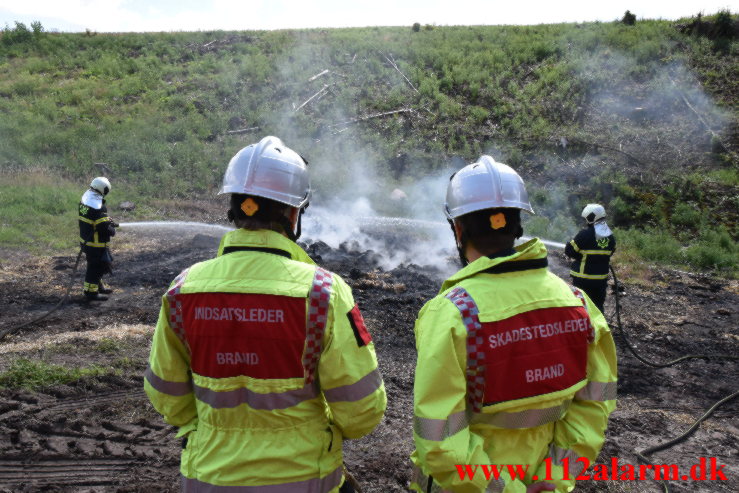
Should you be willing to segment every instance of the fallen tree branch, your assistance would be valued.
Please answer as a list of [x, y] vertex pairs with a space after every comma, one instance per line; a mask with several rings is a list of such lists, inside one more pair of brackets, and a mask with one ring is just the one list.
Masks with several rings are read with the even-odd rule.
[[712, 129], [708, 123], [702, 116], [690, 103], [675, 81], [670, 77], [668, 76], [669, 79], [684, 103], [695, 115], [698, 119], [705, 127], [710, 134], [713, 140], [717, 142], [723, 150], [731, 155], [734, 160], [737, 160], [737, 154], [728, 148], [723, 142], [720, 136]]
[[293, 111], [297, 112], [312, 100], [323, 93], [325, 93], [331, 85], [325, 84], [319, 91], [312, 95], [309, 99], [304, 102]]
[[308, 79], [309, 83], [310, 82], [330, 72], [328, 71], [330, 70], [326, 69], [321, 72], [315, 75]]
[[579, 143], [595, 149], [600, 148], [609, 150], [620, 153], [626, 156], [640, 166], [644, 166], [644, 163], [630, 154], [617, 148], [602, 144], [596, 143], [587, 142], [580, 139], [574, 138], [568, 138], [570, 143]]
[[239, 134], [246, 133], [252, 131], [259, 130], [260, 127], [256, 126], [258, 127], [254, 127], [239, 129], [227, 131], [226, 134]]
[[380, 117], [401, 113], [413, 112], [414, 110], [411, 108], [404, 108], [387, 112], [386, 112], [367, 115], [360, 117], [355, 118], [341, 122], [329, 125], [329, 127], [333, 127], [367, 120]]
[[[386, 56], [386, 55], [381, 52], [380, 53], [391, 65], [397, 71], [401, 74], [401, 75], [415, 92], [417, 93], [419, 92], [412, 83], [398, 67], [393, 58], [393, 60], [392, 60]], [[392, 54], [390, 54], [391, 56], [392, 58]]]

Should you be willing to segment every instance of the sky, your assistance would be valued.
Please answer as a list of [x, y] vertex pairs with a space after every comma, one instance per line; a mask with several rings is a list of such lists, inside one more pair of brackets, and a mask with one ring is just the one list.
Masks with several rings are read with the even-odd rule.
[[190, 31], [226, 30], [259, 30], [377, 26], [410, 26], [414, 23], [444, 25], [546, 24], [568, 22], [612, 21], [621, 18], [627, 9], [641, 19], [675, 19], [692, 16], [698, 13], [711, 14], [727, 8], [733, 13], [739, 12], [739, 0], [454, 0], [175, 0], [0, 0], [0, 27], [14, 27], [15, 20], [29, 25], [34, 21], [40, 21], [46, 31], [81, 32], [87, 30], [99, 32]]

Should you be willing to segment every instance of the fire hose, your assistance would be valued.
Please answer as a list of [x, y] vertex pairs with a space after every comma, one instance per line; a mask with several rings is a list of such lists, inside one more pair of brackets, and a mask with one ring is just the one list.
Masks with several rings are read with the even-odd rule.
[[72, 270], [66, 290], [63, 296], [53, 308], [44, 314], [38, 317], [17, 326], [8, 328], [0, 331], [0, 341], [9, 335], [10, 335], [27, 326], [40, 321], [46, 318], [60, 308], [65, 303], [69, 296], [80, 261], [83, 251], [81, 247], [76, 259], [75, 264]]
[[[629, 350], [639, 361], [648, 366], [655, 368], [663, 368], [668, 367], [689, 359], [722, 360], [739, 360], [739, 356], [723, 355], [699, 355], [689, 354], [670, 361], [658, 363], [647, 360], [637, 353], [635, 349], [629, 340], [625, 330], [622, 325], [620, 317], [620, 310], [619, 287], [617, 277], [612, 266], [609, 267], [614, 280], [615, 289], [616, 317], [616, 324], [622, 339]], [[683, 441], [697, 429], [701, 422], [708, 418], [717, 408], [739, 396], [739, 390], [714, 403], [689, 429], [679, 436], [666, 442], [641, 450], [634, 449], [633, 451], [637, 458], [648, 464], [652, 464], [646, 456], [658, 451], [669, 448]], [[669, 493], [669, 488], [666, 481], [661, 481], [661, 483], [664, 493]]]

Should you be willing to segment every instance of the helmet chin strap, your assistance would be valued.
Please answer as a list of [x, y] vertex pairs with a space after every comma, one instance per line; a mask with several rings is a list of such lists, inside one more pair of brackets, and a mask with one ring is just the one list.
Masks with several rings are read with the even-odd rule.
[[288, 217], [287, 216], [283, 216], [280, 218], [279, 223], [283, 228], [286, 234], [291, 241], [296, 242], [300, 237], [302, 233], [302, 216], [305, 211], [305, 206], [299, 210], [297, 221], [296, 230], [297, 231], [293, 231], [293, 227]]
[[294, 233], [295, 239], [294, 237], [293, 241], [297, 241], [300, 237], [302, 233], [302, 217], [305, 211], [305, 208], [300, 208], [297, 223], [297, 229], [295, 235]]
[[464, 246], [466, 242], [466, 236], [464, 232], [461, 233], [459, 240], [457, 240], [456, 230], [455, 230], [453, 220], [448, 220], [450, 226], [452, 230], [453, 236], [455, 239], [455, 243], [457, 248], [458, 254], [462, 267], [468, 266], [469, 262], [464, 254]]

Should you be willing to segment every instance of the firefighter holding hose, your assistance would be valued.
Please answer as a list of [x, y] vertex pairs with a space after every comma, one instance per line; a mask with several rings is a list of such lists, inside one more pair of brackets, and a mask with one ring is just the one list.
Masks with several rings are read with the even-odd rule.
[[607, 291], [607, 285], [610, 259], [615, 251], [616, 245], [615, 237], [605, 221], [606, 215], [604, 207], [599, 204], [587, 204], [581, 214], [586, 223], [586, 227], [579, 232], [565, 247], [565, 254], [573, 260], [570, 273], [573, 285], [585, 291], [601, 312], [603, 312]]
[[363, 436], [374, 430], [385, 412], [386, 395], [371, 338], [349, 286], [338, 276], [317, 266], [296, 242], [300, 234], [301, 217], [312, 194], [306, 161], [275, 137], [267, 137], [243, 149], [230, 160], [220, 194], [230, 194], [229, 218], [238, 228], [223, 237], [216, 258], [194, 265], [179, 274], [164, 296], [143, 385], [151, 401], [167, 422], [179, 428], [178, 437], [184, 437], [180, 468], [182, 492], [217, 491], [346, 493], [354, 491], [343, 468], [342, 441]]
[[[587, 294], [568, 285], [548, 270], [547, 249], [537, 237], [516, 247], [513, 242], [522, 236], [521, 211], [533, 214], [522, 179], [511, 167], [484, 156], [454, 174], [448, 185], [445, 208], [464, 267], [443, 283], [440, 294], [423, 306], [415, 325], [417, 356], [414, 389], [414, 438], [416, 449], [411, 456], [414, 472], [411, 487], [415, 492], [478, 492], [533, 493], [541, 491], [570, 492], [583, 466], [578, 457], [594, 461], [602, 446], [608, 419], [616, 404], [617, 367], [615, 346], [608, 325]], [[492, 465], [504, 465], [498, 478], [482, 471]], [[568, 464], [569, 480], [563, 472]]]
[[108, 217], [105, 196], [110, 192], [111, 186], [110, 181], [104, 177], [96, 177], [92, 181], [88, 190], [82, 195], [78, 208], [79, 215], [78, 219], [80, 234], [80, 243], [86, 257], [87, 265], [84, 282], [83, 293], [86, 299], [90, 301], [107, 301], [105, 294], [110, 294], [113, 290], [106, 288], [102, 281], [103, 275], [112, 272], [112, 258], [109, 248], [110, 239], [115, 235], [118, 224]]

